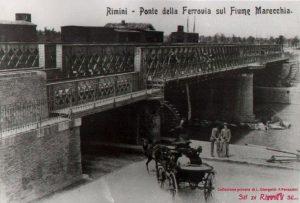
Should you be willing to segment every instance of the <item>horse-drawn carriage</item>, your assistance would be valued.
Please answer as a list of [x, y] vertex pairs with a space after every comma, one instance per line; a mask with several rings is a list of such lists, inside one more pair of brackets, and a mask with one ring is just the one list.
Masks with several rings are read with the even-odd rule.
[[175, 146], [162, 144], [156, 144], [153, 149], [153, 159], [155, 160], [156, 176], [157, 180], [161, 187], [168, 190], [174, 198], [178, 190], [178, 189], [189, 188], [193, 190], [196, 189], [203, 191], [205, 200], [209, 199], [212, 195], [214, 187], [214, 179], [215, 173], [212, 166], [205, 163], [199, 164], [190, 164], [183, 166], [178, 167], [177, 162], [178, 158], [181, 156], [183, 149]]

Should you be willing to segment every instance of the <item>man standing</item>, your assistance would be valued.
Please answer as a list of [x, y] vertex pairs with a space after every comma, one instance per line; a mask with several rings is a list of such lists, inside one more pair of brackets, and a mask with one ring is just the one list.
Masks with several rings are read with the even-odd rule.
[[212, 130], [210, 138], [211, 146], [211, 156], [214, 157], [214, 147], [215, 143], [217, 140], [219, 136], [219, 129], [216, 127], [215, 126]]
[[228, 157], [229, 157], [229, 143], [231, 139], [231, 130], [227, 127], [227, 123], [224, 123], [224, 127], [221, 131], [221, 132], [220, 136], [224, 143], [225, 147], [225, 156]]

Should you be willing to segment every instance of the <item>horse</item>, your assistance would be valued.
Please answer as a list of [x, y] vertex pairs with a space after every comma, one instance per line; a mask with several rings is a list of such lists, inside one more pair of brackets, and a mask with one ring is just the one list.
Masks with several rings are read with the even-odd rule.
[[143, 143], [142, 145], [144, 154], [147, 158], [146, 165], [147, 172], [149, 173], [149, 169], [148, 166], [150, 162], [154, 159], [153, 154], [153, 144], [148, 141], [150, 140], [144, 139], [143, 138]]
[[143, 143], [142, 145], [144, 153], [144, 154], [147, 158], [146, 165], [147, 172], [149, 173], [149, 168], [148, 166], [151, 161], [154, 160], [156, 163], [161, 161], [164, 160], [166, 155], [169, 150], [166, 146], [159, 143], [160, 142], [152, 143], [148, 140], [147, 139], [143, 139]]

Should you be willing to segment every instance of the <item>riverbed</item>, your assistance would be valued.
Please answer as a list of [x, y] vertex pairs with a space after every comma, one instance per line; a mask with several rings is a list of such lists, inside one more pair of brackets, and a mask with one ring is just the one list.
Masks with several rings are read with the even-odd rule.
[[[289, 129], [281, 130], [275, 130], [271, 129], [267, 130], [256, 130], [242, 129], [235, 127], [231, 126], [232, 134], [232, 143], [242, 145], [249, 144], [270, 147], [295, 152], [296, 150], [300, 150], [300, 124], [299, 126], [300, 118], [300, 75], [298, 71], [298, 73], [293, 87], [287, 88], [290, 92], [291, 104], [266, 103], [264, 104], [255, 104], [255, 114], [258, 115], [262, 113], [261, 110], [266, 108], [274, 110], [279, 117], [285, 121], [291, 123], [291, 127]], [[193, 128], [189, 128], [189, 134], [191, 139], [196, 139], [201, 140], [208, 141], [210, 134], [210, 128], [205, 129]], [[298, 54], [298, 61], [300, 61], [300, 50], [293, 51]]]

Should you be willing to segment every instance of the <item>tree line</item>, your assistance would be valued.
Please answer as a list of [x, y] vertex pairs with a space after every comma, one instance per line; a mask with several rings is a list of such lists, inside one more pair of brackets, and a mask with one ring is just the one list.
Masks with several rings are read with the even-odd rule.
[[[222, 33], [218, 33], [213, 36], [208, 36], [200, 35], [199, 38], [199, 43], [204, 43], [225, 44], [278, 44], [287, 46], [292, 47], [299, 47], [300, 45], [300, 41], [298, 37], [296, 36], [292, 38], [287, 38], [282, 35], [280, 35], [277, 37], [273, 37], [265, 38], [249, 36], [247, 37], [241, 37], [234, 35], [230, 36], [226, 36]], [[61, 42], [61, 32], [55, 30], [50, 28], [44, 28], [44, 30], [39, 30], [37, 31], [38, 41], [42, 43], [45, 42], [57, 42], [57, 43]]]
[[51, 42], [56, 43], [60, 43], [61, 41], [61, 32], [57, 31], [53, 28], [46, 28], [45, 26], [44, 30], [38, 30], [37, 33], [38, 42], [42, 43]]
[[218, 33], [213, 36], [208, 36], [200, 35], [199, 38], [199, 43], [203, 43], [226, 44], [276, 44], [283, 45], [291, 47], [299, 47], [300, 45], [300, 41], [298, 37], [296, 36], [292, 38], [287, 38], [282, 35], [277, 36], [279, 37], [274, 37], [272, 36], [268, 38], [256, 37], [251, 36], [245, 37], [241, 37], [234, 35], [230, 36], [226, 36], [222, 33]]

